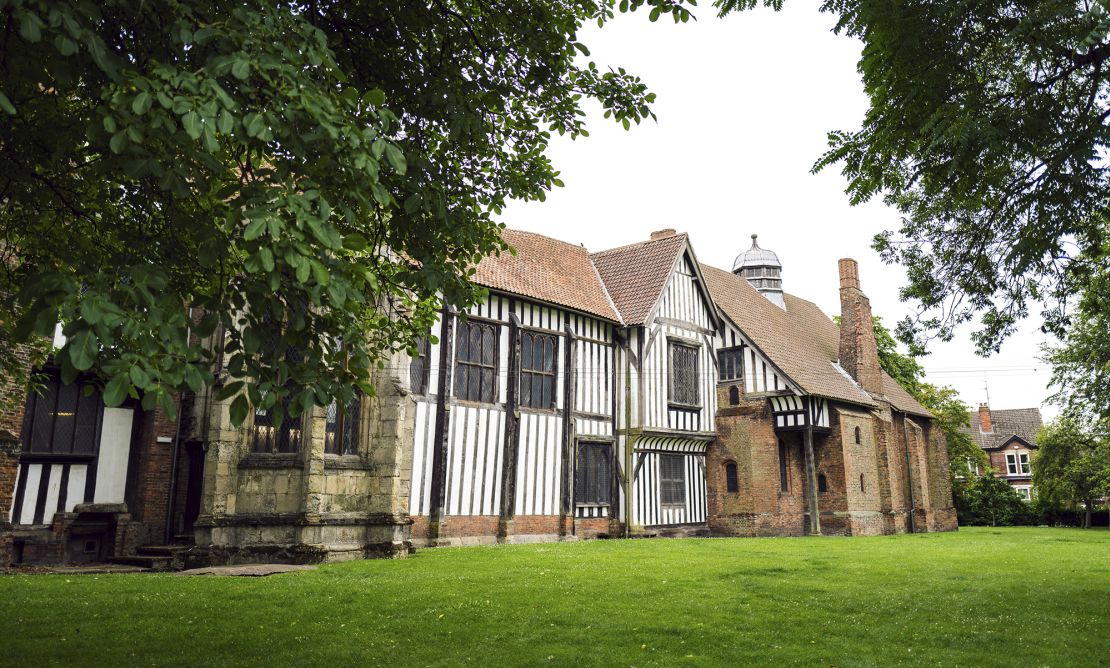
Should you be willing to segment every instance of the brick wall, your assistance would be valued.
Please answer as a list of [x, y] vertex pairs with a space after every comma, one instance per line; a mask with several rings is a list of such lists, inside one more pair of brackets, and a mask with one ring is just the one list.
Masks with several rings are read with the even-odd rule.
[[[742, 397], [739, 406], [729, 406], [726, 385], [718, 386], [717, 438], [709, 447], [706, 454], [708, 523], [712, 532], [719, 535], [748, 536], [777, 535], [801, 535], [804, 531], [804, 464], [800, 435], [795, 433], [781, 435], [787, 450], [788, 492], [782, 492], [780, 488], [778, 435], [774, 431], [769, 405], [764, 397]], [[739, 488], [737, 493], [727, 492], [725, 469], [728, 463], [736, 463]]]

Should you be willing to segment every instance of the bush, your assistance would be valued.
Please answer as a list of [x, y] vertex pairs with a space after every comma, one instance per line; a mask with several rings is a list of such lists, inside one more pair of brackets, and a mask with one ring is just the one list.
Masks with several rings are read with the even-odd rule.
[[966, 525], [1013, 526], [1039, 524], [1039, 518], [1031, 504], [1026, 502], [1006, 481], [998, 478], [989, 471], [986, 475], [974, 480], [959, 480], [953, 485], [954, 499], [959, 524]]

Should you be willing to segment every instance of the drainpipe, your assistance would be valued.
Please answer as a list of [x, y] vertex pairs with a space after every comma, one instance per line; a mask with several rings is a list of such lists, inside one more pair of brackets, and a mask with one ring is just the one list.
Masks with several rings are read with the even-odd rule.
[[[183, 393], [179, 392], [177, 416], [172, 453], [164, 538], [165, 544], [171, 544], [173, 533], [173, 515], [177, 490], [178, 460], [180, 451], [181, 433], [181, 425], [184, 418], [183, 413]], [[187, 317], [186, 346], [188, 346], [191, 337], [192, 307], [189, 307]]]
[[913, 485], [912, 475], [911, 458], [909, 449], [908, 428], [907, 422], [908, 418], [908, 414], [903, 414], [903, 421], [904, 443], [906, 461], [907, 481], [907, 487], [910, 507], [908, 517], [909, 533], [916, 533], [915, 522], [915, 503], [912, 485]]

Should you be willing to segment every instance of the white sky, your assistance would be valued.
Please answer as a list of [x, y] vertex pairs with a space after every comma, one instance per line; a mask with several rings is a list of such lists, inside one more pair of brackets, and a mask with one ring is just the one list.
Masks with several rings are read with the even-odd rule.
[[[791, 2], [779, 13], [761, 9], [717, 19], [711, 7], [697, 7], [698, 22], [676, 25], [666, 16], [653, 25], [644, 11], [619, 17], [599, 31], [594, 24], [580, 35], [599, 67], [620, 66], [641, 77], [656, 95], [657, 124], [649, 121], [626, 132], [595, 107], [587, 108], [590, 136], [576, 141], [557, 137], [549, 153], [566, 186], [551, 193], [545, 202], [512, 203], [501, 218], [509, 227], [528, 230], [600, 250], [647, 239], [651, 231], [668, 227], [689, 233], [699, 261], [730, 270], [735, 256], [750, 246], [750, 234], [758, 233], [760, 245], [777, 253], [783, 265], [784, 290], [815, 302], [830, 316], [839, 313], [837, 258], [852, 257], [859, 261], [862, 286], [876, 314], [890, 327], [912, 310], [898, 299], [898, 290], [906, 281], [901, 267], [884, 265], [870, 245], [875, 233], [899, 227], [897, 212], [878, 201], [851, 208], [843, 191], [845, 182], [836, 167], [812, 176], [808, 170], [825, 149], [827, 131], [856, 129], [868, 105], [856, 67], [861, 43], [830, 32], [835, 20], [805, 2]], [[1057, 410], [1046, 403], [1050, 368], [1039, 360], [1039, 323], [1031, 319], [989, 359], [975, 356], [968, 326], [951, 343], [934, 343], [924, 363], [930, 382], [953, 386], [972, 408], [989, 397], [992, 409], [1041, 406], [1047, 420]]]

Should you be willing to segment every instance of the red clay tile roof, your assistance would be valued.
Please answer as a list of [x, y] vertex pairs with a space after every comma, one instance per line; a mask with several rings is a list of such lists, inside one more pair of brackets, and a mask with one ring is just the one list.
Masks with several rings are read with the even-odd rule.
[[[710, 291], [719, 308], [740, 328], [763, 353], [806, 393], [873, 407], [876, 401], [834, 363], [839, 358], [839, 331], [837, 325], [813, 303], [789, 294], [784, 294], [785, 310], [770, 302], [744, 279], [724, 270], [702, 264], [701, 267]], [[884, 388], [887, 399], [900, 411], [926, 416], [931, 414], [884, 373]]]
[[503, 232], [503, 239], [518, 252], [514, 255], [508, 252], [484, 257], [477, 267], [474, 282], [491, 289], [533, 298], [539, 301], [566, 307], [614, 322], [620, 322], [620, 318], [601, 281], [585, 248], [533, 233], [508, 229]]
[[990, 411], [992, 432], [983, 434], [980, 430], [979, 414], [977, 410], [968, 413], [968, 424], [960, 430], [967, 434], [983, 449], [996, 449], [1005, 445], [1016, 436], [1035, 446], [1036, 436], [1042, 424], [1042, 418], [1039, 408], [1027, 408], [1025, 409], [1003, 409]]
[[646, 322], [665, 287], [678, 256], [687, 246], [687, 235], [683, 233], [594, 253], [591, 257], [625, 324], [630, 325], [640, 325]]

